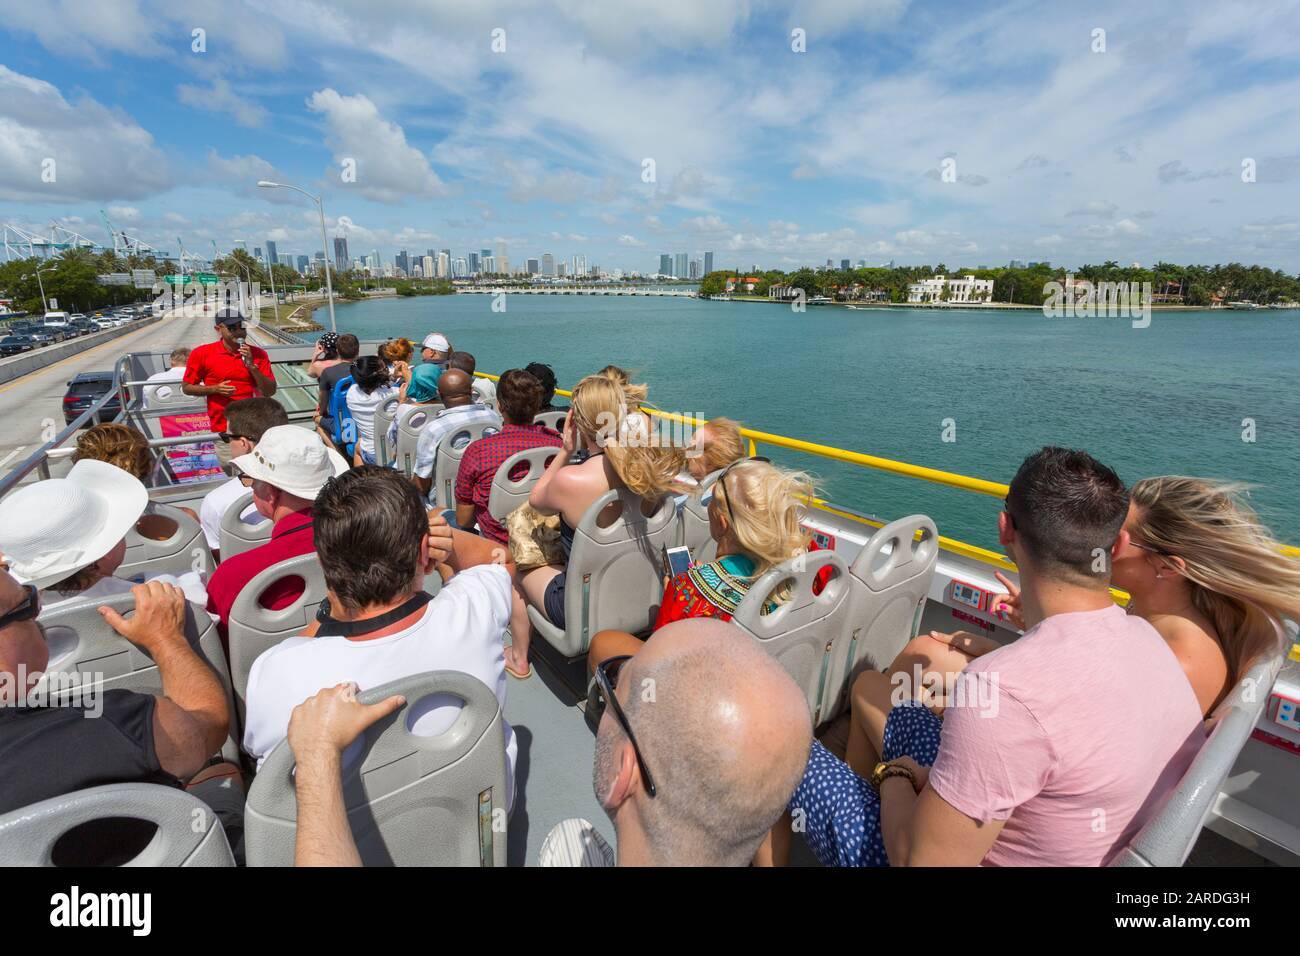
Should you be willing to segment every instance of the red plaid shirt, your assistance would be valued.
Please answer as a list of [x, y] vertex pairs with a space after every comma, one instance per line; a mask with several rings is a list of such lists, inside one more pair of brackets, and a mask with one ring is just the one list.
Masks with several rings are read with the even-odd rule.
[[[455, 487], [455, 498], [458, 503], [473, 503], [475, 519], [483, 536], [503, 544], [508, 543], [508, 531], [487, 511], [493, 478], [500, 465], [513, 454], [535, 447], [562, 447], [562, 440], [558, 432], [541, 425], [517, 425], [506, 423], [500, 433], [476, 440], [466, 447], [458, 471]], [[526, 472], [526, 465], [521, 463], [509, 475], [517, 481]]]

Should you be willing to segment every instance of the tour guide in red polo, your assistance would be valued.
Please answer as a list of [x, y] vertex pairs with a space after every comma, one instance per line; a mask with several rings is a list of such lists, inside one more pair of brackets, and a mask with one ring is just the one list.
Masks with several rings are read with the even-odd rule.
[[[286, 559], [315, 552], [311, 505], [327, 481], [349, 469], [342, 456], [324, 444], [318, 434], [291, 424], [268, 428], [252, 452], [234, 459], [233, 465], [250, 481], [257, 512], [274, 521], [269, 542], [221, 562], [208, 583], [208, 611], [218, 616], [219, 631], [225, 637], [231, 609], [241, 590], [260, 572]], [[261, 597], [262, 606], [272, 609], [288, 607], [303, 594], [302, 578], [290, 577], [272, 584]]]
[[[247, 343], [243, 317], [238, 311], [226, 309], [218, 312], [214, 321], [220, 340], [193, 348], [184, 372], [182, 388], [186, 395], [206, 397], [211, 431], [224, 433], [227, 427], [225, 408], [232, 401], [258, 396], [271, 397], [277, 389], [267, 351]], [[216, 445], [218, 458], [223, 466], [229, 464], [231, 456], [229, 439], [217, 438]]]

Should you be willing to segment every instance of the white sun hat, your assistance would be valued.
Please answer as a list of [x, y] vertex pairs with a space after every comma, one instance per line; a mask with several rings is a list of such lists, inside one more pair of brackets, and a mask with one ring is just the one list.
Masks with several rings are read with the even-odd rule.
[[423, 339], [422, 347], [424, 348], [442, 352], [450, 351], [451, 347], [449, 341], [443, 334], [434, 332], [428, 335]]
[[251, 453], [233, 459], [232, 464], [247, 476], [264, 482], [303, 499], [314, 500], [329, 479], [348, 470], [348, 463], [336, 450], [327, 447], [318, 434], [294, 425], [280, 425], [266, 430]]
[[16, 581], [43, 589], [92, 564], [111, 552], [141, 517], [148, 502], [148, 491], [139, 479], [114, 465], [90, 459], [76, 462], [65, 478], [48, 479], [18, 488], [0, 501], [0, 548]]

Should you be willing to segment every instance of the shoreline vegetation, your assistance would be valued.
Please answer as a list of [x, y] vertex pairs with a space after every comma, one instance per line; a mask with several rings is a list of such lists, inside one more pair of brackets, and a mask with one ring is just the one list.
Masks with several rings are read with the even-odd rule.
[[[1124, 267], [1113, 261], [1067, 269], [1046, 262], [993, 268], [949, 268], [942, 263], [932, 266], [863, 267], [851, 269], [803, 268], [790, 273], [779, 270], [714, 271], [700, 281], [701, 298], [729, 294], [734, 302], [743, 295], [752, 300], [790, 302], [768, 298], [769, 289], [802, 290], [807, 301], [822, 296], [837, 304], [899, 306], [994, 308], [1020, 306], [1042, 308], [1053, 296], [1052, 286], [1068, 291], [1109, 284], [1141, 289], [1151, 297], [1151, 308], [1213, 308], [1241, 301], [1264, 307], [1274, 303], [1300, 303], [1300, 278], [1278, 270], [1241, 264], [1183, 265], [1160, 262], [1148, 269], [1137, 265]], [[992, 282], [992, 293], [983, 301], [948, 303], [946, 286], [940, 302], [908, 303], [910, 285], [939, 276], [951, 278], [968, 276]]]

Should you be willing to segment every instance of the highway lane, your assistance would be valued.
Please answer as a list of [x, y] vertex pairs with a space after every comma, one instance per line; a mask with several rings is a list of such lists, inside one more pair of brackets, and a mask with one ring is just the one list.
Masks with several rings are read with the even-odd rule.
[[169, 352], [178, 345], [193, 347], [215, 339], [211, 317], [174, 314], [153, 325], [133, 331], [0, 386], [0, 475], [8, 474], [10, 470], [65, 427], [61, 403], [68, 382], [80, 372], [111, 370], [116, 360], [125, 353], [136, 351]]

